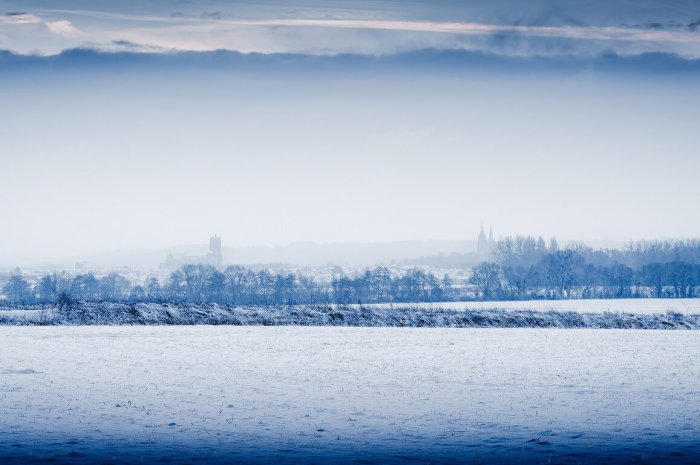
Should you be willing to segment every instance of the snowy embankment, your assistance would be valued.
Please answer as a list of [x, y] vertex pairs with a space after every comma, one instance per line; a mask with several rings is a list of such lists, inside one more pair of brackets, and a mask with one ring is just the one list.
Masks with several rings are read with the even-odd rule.
[[0, 311], [0, 325], [201, 325], [291, 326], [415, 327], [443, 327], [456, 328], [483, 327], [506, 328], [591, 328], [666, 329], [700, 329], [700, 314], [685, 314], [677, 312], [642, 314], [619, 312], [590, 313], [571, 311], [544, 310], [472, 309], [457, 310], [441, 308], [428, 304], [423, 307], [417, 306], [380, 307], [311, 305], [301, 306], [249, 307], [210, 305], [185, 305], [146, 303], [80, 303], [72, 307], [48, 307], [41, 309]]
[[[557, 311], [571, 311], [587, 313], [621, 312], [639, 314], [648, 314], [674, 312], [686, 314], [700, 314], [700, 298], [617, 298], [613, 299], [583, 299], [549, 300], [492, 301], [448, 302], [422, 303], [415, 303], [401, 304], [401, 306], [413, 308], [422, 308], [431, 307], [455, 310], [489, 310], [493, 309], [510, 310]], [[366, 306], [373, 308], [391, 308], [397, 304], [367, 304]]]

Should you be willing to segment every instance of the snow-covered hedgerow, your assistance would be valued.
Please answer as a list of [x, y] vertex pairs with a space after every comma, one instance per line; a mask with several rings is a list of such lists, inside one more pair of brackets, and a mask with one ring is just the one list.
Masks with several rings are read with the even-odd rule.
[[602, 313], [586, 313], [558, 311], [506, 310], [501, 309], [455, 310], [426, 307], [369, 308], [360, 306], [253, 306], [187, 305], [144, 303], [77, 303], [29, 310], [0, 311], [0, 324], [9, 325], [183, 325], [206, 324], [213, 325], [326, 326], [389, 327], [482, 327], [505, 328], [531, 327], [552, 328], [619, 328], [642, 329], [700, 329], [700, 315], [688, 315], [670, 312], [664, 314]]

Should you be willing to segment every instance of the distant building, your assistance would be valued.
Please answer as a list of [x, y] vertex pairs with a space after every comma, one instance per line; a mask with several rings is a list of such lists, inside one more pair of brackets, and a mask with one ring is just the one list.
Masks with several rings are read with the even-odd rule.
[[161, 267], [171, 270], [175, 270], [187, 264], [204, 264], [213, 266], [219, 269], [223, 267], [222, 242], [220, 237], [216, 235], [209, 238], [209, 252], [205, 255], [186, 255], [188, 254], [178, 255], [168, 254], [165, 261], [161, 265]]
[[488, 257], [492, 252], [495, 246], [495, 241], [494, 239], [492, 227], [490, 227], [488, 238], [484, 231], [484, 227], [482, 222], [480, 231], [477, 242], [477, 252], [480, 256], [484, 257]]
[[217, 268], [221, 268], [223, 263], [222, 254], [221, 238], [216, 235], [211, 237], [209, 243], [209, 252], [207, 255], [207, 262]]

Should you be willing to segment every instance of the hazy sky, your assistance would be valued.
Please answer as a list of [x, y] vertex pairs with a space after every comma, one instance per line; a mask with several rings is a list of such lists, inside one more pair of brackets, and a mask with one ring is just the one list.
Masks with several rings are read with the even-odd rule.
[[[582, 240], [697, 236], [699, 228], [700, 67], [698, 57], [700, 5], [696, 2], [637, 2], [633, 12], [629, 2], [491, 2], [484, 8], [477, 2], [268, 2], [259, 7], [253, 2], [174, 2], [0, 1], [0, 48], [14, 53], [0, 55], [0, 242], [0, 257], [18, 261], [101, 251], [203, 242], [214, 232], [224, 237], [226, 245], [281, 244], [296, 241], [369, 241], [473, 238], [482, 219], [500, 234], [528, 233]], [[94, 49], [51, 56], [73, 46]], [[264, 53], [246, 57], [233, 51]], [[224, 48], [232, 52], [200, 52]], [[199, 51], [176, 54], [173, 49]]]

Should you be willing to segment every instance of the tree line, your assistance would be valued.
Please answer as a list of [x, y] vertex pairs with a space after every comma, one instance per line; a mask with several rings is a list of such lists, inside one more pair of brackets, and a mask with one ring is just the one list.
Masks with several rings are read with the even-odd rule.
[[483, 262], [473, 268], [469, 282], [475, 287], [479, 298], [485, 300], [505, 299], [518, 300], [536, 299], [666, 297], [697, 297], [700, 290], [700, 240], [630, 242], [624, 249], [596, 250], [574, 242], [561, 250], [554, 239], [547, 244], [544, 239], [518, 235], [498, 241], [494, 249], [492, 260]]
[[256, 271], [238, 266], [230, 266], [221, 271], [209, 265], [185, 265], [173, 272], [162, 282], [153, 276], [142, 283], [133, 283], [121, 274], [111, 273], [101, 277], [88, 273], [72, 276], [65, 273], [50, 273], [31, 283], [19, 273], [12, 274], [2, 290], [4, 302], [11, 304], [47, 304], [79, 301], [205, 303], [249, 305], [331, 304], [432, 302], [470, 300], [498, 300], [653, 297], [694, 297], [700, 295], [700, 240], [631, 242], [623, 249], [596, 250], [574, 242], [561, 249], [555, 239], [546, 242], [541, 237], [518, 236], [504, 238], [496, 243], [490, 259], [472, 268], [468, 281], [455, 283], [448, 275], [441, 276], [416, 268], [397, 273], [386, 267], [377, 267], [356, 275], [335, 274], [329, 281], [301, 273], [272, 272], [268, 270]]
[[64, 273], [45, 274], [33, 286], [19, 273], [13, 274], [3, 289], [6, 301], [13, 304], [44, 304], [79, 301], [142, 302], [162, 302], [203, 304], [208, 303], [243, 305], [339, 304], [391, 302], [433, 302], [452, 299], [454, 295], [452, 281], [446, 276], [439, 278], [433, 274], [416, 268], [396, 275], [385, 267], [378, 267], [353, 277], [343, 275], [335, 276], [328, 283], [300, 273], [273, 273], [267, 270], [255, 271], [238, 266], [231, 266], [221, 271], [210, 265], [193, 264], [183, 266], [170, 274], [166, 282], [161, 282], [155, 277], [148, 278], [143, 284], [133, 284], [125, 277], [117, 273], [111, 273], [103, 277], [97, 277], [92, 273], [80, 274], [72, 277]]

